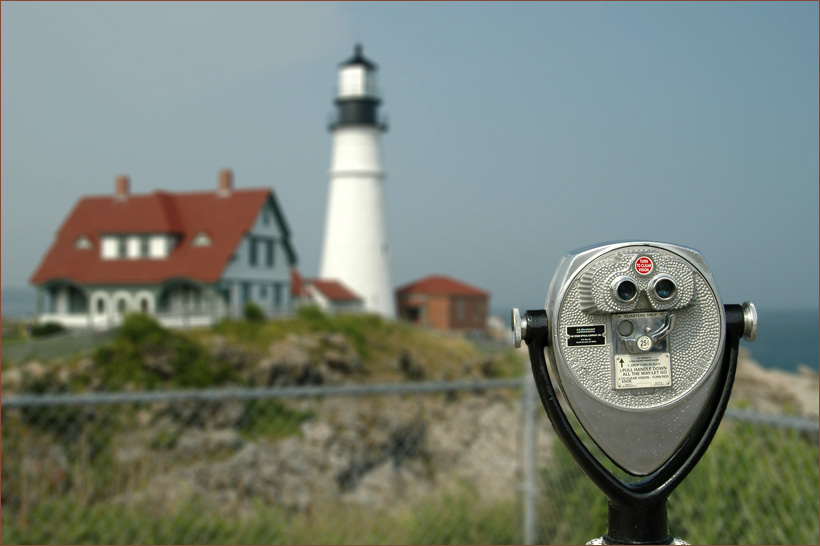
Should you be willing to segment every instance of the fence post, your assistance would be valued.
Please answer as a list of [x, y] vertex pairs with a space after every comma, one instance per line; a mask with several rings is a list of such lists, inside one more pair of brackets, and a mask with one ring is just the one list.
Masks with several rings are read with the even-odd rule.
[[523, 482], [522, 486], [523, 496], [523, 536], [525, 545], [536, 545], [536, 533], [537, 535], [535, 509], [537, 493], [535, 460], [537, 441], [536, 437], [537, 429], [535, 425], [536, 408], [535, 399], [535, 384], [528, 372], [528, 362], [525, 362], [525, 373], [523, 377], [522, 400], [523, 437], [522, 450]]

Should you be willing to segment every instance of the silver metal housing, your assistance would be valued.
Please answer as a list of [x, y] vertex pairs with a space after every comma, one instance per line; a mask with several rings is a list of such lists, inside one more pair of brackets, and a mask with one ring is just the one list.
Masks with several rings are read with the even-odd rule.
[[[658, 468], [672, 455], [694, 425], [712, 390], [725, 342], [725, 314], [712, 276], [702, 256], [697, 250], [666, 243], [637, 241], [608, 243], [573, 251], [564, 256], [550, 286], [545, 306], [550, 328], [550, 344], [546, 354], [550, 375], [581, 424], [603, 451], [620, 467], [634, 475], [648, 475]], [[633, 336], [646, 345], [631, 352], [623, 347], [635, 347], [635, 340], [625, 340], [617, 331], [617, 322], [633, 315], [638, 325], [647, 329], [646, 336]], [[613, 280], [628, 276], [638, 285], [639, 297], [627, 303], [612, 297]], [[656, 279], [669, 277], [675, 282], [676, 292], [664, 301], [651, 292]], [[638, 257], [649, 258], [640, 262], [652, 264], [650, 271], [636, 269]], [[647, 375], [632, 379], [630, 373]]]

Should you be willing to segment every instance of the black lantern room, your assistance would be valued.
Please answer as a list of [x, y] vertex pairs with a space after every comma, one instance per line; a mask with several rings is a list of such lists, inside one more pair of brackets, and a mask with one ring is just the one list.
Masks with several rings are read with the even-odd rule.
[[379, 119], [378, 108], [381, 101], [378, 91], [376, 79], [377, 65], [365, 57], [362, 52], [362, 45], [356, 44], [353, 57], [339, 65], [338, 95], [335, 101], [337, 108], [335, 119], [330, 125], [330, 130], [348, 126], [372, 126], [386, 131], [386, 124]]

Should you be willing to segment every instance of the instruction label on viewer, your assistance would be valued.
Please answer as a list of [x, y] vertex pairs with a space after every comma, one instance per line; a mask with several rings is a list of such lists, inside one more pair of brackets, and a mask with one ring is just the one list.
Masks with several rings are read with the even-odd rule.
[[671, 376], [670, 353], [628, 354], [615, 354], [615, 389], [647, 388], [656, 387], [671, 387]]

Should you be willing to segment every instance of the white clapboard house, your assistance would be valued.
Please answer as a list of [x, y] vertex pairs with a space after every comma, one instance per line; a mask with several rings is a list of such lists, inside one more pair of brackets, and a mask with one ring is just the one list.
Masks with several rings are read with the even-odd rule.
[[126, 312], [141, 312], [156, 316], [166, 326], [207, 325], [226, 315], [241, 315], [246, 302], [254, 302], [270, 315], [289, 312], [292, 306], [291, 271], [297, 260], [289, 226], [274, 192], [271, 188], [236, 189], [231, 170], [222, 170], [214, 190], [185, 193], [158, 191], [147, 194], [131, 194], [128, 176], [117, 177], [114, 194], [82, 197], [60, 227], [53, 243], [30, 279], [37, 289], [38, 322], [54, 321], [73, 328], [114, 326], [119, 323]]

